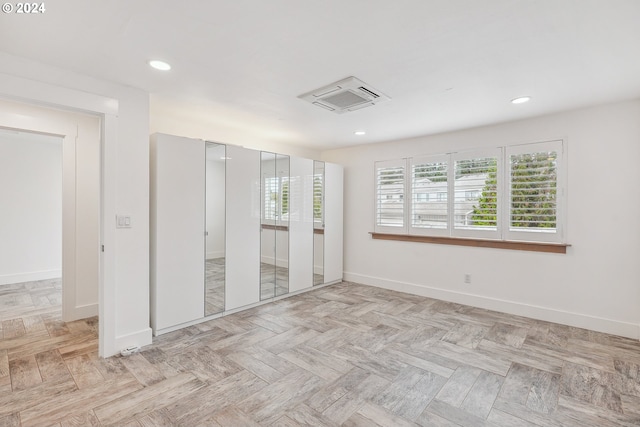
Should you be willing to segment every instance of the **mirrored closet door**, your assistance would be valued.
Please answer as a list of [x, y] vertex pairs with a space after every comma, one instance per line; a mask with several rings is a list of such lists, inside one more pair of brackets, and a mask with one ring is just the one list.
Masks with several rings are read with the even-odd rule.
[[279, 210], [276, 219], [276, 279], [275, 296], [283, 295], [289, 292], [289, 237], [290, 197], [290, 157], [285, 155], [276, 154], [276, 173], [278, 181], [279, 191]]
[[204, 316], [209, 316], [224, 311], [225, 291], [225, 229], [226, 225], [225, 214], [226, 197], [225, 192], [226, 185], [225, 181], [226, 171], [226, 145], [206, 142], [206, 171], [205, 194], [206, 201], [205, 228], [205, 300]]
[[324, 209], [325, 205], [324, 201], [325, 193], [325, 163], [320, 161], [314, 161], [313, 188], [313, 267], [313, 285], [324, 284], [324, 230], [325, 226], [324, 219]]
[[289, 156], [280, 155], [266, 152], [261, 152], [261, 257], [260, 280], [260, 299], [264, 300], [288, 293], [289, 274], [288, 270], [289, 254]]

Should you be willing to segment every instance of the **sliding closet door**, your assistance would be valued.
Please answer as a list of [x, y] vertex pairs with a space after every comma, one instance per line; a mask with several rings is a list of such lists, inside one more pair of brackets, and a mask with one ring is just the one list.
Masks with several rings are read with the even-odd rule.
[[151, 147], [151, 192], [150, 196], [151, 208], [151, 321], [154, 333], [175, 326], [198, 319], [203, 317], [205, 272], [204, 256], [205, 242], [205, 141], [158, 134], [152, 136]]
[[289, 251], [289, 273], [290, 277], [289, 290], [293, 292], [312, 287], [313, 269], [313, 167], [313, 160], [294, 157], [290, 157], [289, 227], [290, 246]]
[[325, 203], [324, 218], [325, 223], [324, 232], [324, 283], [330, 283], [342, 280], [343, 272], [343, 167], [339, 165], [330, 163], [325, 163], [325, 192], [324, 199]]
[[260, 301], [260, 238], [261, 216], [260, 189], [260, 152], [229, 145], [227, 149], [226, 172], [226, 266], [225, 311], [227, 311], [255, 303]]

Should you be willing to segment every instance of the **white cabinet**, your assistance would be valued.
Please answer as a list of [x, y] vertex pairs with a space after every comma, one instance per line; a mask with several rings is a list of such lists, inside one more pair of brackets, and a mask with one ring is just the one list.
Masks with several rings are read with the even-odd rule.
[[[155, 133], [151, 139], [150, 243], [151, 323], [155, 336], [217, 316], [221, 316], [261, 303], [261, 284], [263, 303], [290, 293], [304, 291], [318, 284], [334, 283], [342, 279], [342, 244], [343, 168], [338, 165], [271, 153], [271, 157], [260, 151]], [[274, 282], [274, 292], [266, 294], [267, 284]], [[271, 230], [272, 241], [261, 230]], [[274, 182], [279, 184], [274, 200]], [[267, 167], [274, 172], [265, 174]]]
[[203, 317], [204, 309], [204, 273], [205, 173], [205, 146], [203, 141], [166, 135], [153, 135], [151, 142], [150, 159], [151, 186], [150, 191], [150, 234], [151, 326], [155, 332]]
[[225, 310], [233, 310], [240, 307], [256, 303], [260, 300], [260, 222], [261, 218], [260, 199], [260, 152], [230, 145], [227, 148], [226, 230], [226, 261]]
[[290, 198], [289, 203], [290, 207], [289, 222], [289, 291], [293, 292], [312, 287], [313, 283], [313, 166], [313, 160], [294, 157], [290, 157]]
[[325, 172], [324, 219], [325, 223], [324, 232], [324, 283], [330, 283], [336, 282], [342, 280], [343, 272], [343, 167], [339, 165], [330, 163], [325, 163]]

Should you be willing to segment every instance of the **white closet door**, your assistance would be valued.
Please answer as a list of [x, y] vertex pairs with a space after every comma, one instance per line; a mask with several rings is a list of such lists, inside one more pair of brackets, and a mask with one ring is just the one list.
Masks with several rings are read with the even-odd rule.
[[152, 326], [155, 332], [204, 317], [204, 281], [205, 277], [204, 254], [205, 246], [204, 230], [205, 222], [205, 146], [204, 141], [159, 134], [152, 136], [151, 151], [151, 268]]
[[325, 163], [325, 218], [324, 241], [324, 283], [330, 283], [342, 280], [343, 272], [343, 167], [339, 165], [330, 163]]
[[290, 157], [289, 232], [289, 291], [293, 292], [312, 287], [313, 283], [313, 166], [313, 160], [294, 157]]
[[226, 268], [225, 311], [231, 310], [251, 304], [259, 302], [260, 298], [260, 222], [261, 218], [260, 203], [260, 152], [230, 145], [227, 146], [226, 177]]

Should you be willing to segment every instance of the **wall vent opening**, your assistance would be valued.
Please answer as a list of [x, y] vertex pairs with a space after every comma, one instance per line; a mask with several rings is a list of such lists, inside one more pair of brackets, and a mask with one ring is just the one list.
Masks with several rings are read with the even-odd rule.
[[348, 112], [357, 110], [377, 104], [377, 103], [390, 100], [390, 98], [371, 86], [352, 76], [347, 78], [306, 93], [297, 97], [301, 99], [338, 114], [342, 114]]

